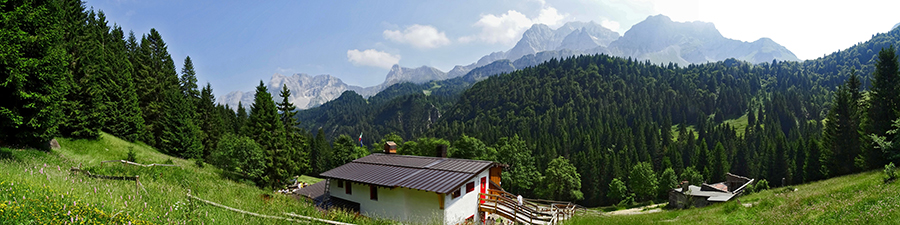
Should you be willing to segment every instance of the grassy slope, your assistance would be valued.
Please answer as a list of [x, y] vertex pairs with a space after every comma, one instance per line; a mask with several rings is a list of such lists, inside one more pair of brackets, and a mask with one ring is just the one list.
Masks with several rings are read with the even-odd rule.
[[[69, 221], [72, 208], [86, 206], [87, 210], [77, 211], [71, 214], [104, 222], [123, 223], [127, 221], [157, 223], [254, 224], [275, 224], [290, 223], [282, 220], [266, 219], [248, 216], [201, 203], [191, 204], [186, 195], [189, 189], [193, 195], [218, 203], [252, 212], [283, 217], [282, 212], [291, 212], [297, 214], [361, 224], [385, 224], [391, 221], [378, 221], [352, 215], [344, 212], [322, 213], [307, 203], [241, 183], [222, 178], [219, 169], [209, 166], [198, 168], [190, 161], [167, 156], [145, 145], [133, 144], [104, 133], [100, 140], [58, 140], [63, 148], [49, 152], [0, 148], [0, 195], [0, 217], [12, 223], [33, 221]], [[163, 163], [170, 160], [183, 168], [163, 167], [144, 168], [112, 164], [99, 167], [99, 161], [124, 159], [129, 149], [133, 149], [137, 154], [137, 162], [142, 164]], [[83, 168], [108, 175], [140, 175], [143, 188], [137, 188], [134, 181], [95, 179], [80, 175], [72, 174], [66, 169], [79, 166]], [[46, 205], [40, 202], [53, 202]], [[272, 197], [264, 200], [265, 195]]]
[[620, 216], [607, 216], [589, 215], [576, 218], [565, 224], [650, 224], [654, 223], [695, 224], [896, 224], [900, 223], [900, 181], [886, 184], [882, 182], [883, 173], [878, 172], [865, 172], [797, 186], [794, 192], [787, 191], [784, 187], [740, 197], [741, 203], [753, 203], [752, 207], [743, 207], [734, 201], [697, 209], [667, 211], [649, 214]]

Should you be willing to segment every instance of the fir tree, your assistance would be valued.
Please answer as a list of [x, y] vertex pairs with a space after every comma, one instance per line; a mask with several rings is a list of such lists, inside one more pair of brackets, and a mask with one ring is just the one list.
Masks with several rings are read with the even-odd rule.
[[0, 96], [4, 96], [0, 104], [0, 140], [3, 145], [19, 145], [35, 147], [41, 147], [58, 133], [58, 125], [62, 120], [62, 102], [69, 89], [68, 72], [65, 66], [68, 61], [62, 38], [66, 28], [58, 23], [61, 7], [57, 1], [37, 1], [35, 2], [4, 2], [4, 10], [0, 11], [0, 47], [0, 81]]
[[223, 132], [224, 124], [222, 116], [215, 104], [215, 98], [211, 85], [208, 83], [201, 91], [199, 104], [197, 108], [198, 122], [200, 126], [202, 133], [201, 139], [204, 147], [203, 156], [204, 158], [210, 155], [217, 147], [218, 141]]
[[193, 115], [194, 110], [179, 89], [170, 89], [165, 96], [166, 100], [166, 107], [163, 111], [160, 129], [161, 135], [158, 142], [159, 148], [168, 153], [186, 158], [198, 159], [202, 158], [203, 148], [200, 138], [200, 128], [195, 124]]
[[243, 128], [241, 133], [257, 142], [264, 151], [266, 156], [266, 172], [264, 178], [266, 185], [270, 187], [276, 187], [287, 178], [286, 168], [282, 165], [281, 151], [285, 151], [284, 138], [284, 128], [279, 117], [276, 106], [271, 95], [261, 80], [256, 89], [254, 102], [251, 106], [250, 113], [247, 123]]
[[[888, 48], [882, 48], [878, 55], [875, 65], [875, 69], [869, 94], [869, 105], [867, 130], [869, 135], [883, 136], [887, 136], [887, 131], [892, 130], [891, 126], [898, 117], [898, 109], [900, 109], [900, 74], [900, 67], [894, 46], [892, 45]], [[867, 160], [869, 165], [883, 165], [887, 163], [886, 156], [897, 150], [895, 149], [872, 149], [870, 154]]]
[[182, 68], [182, 73], [181, 77], [179, 81], [182, 93], [184, 94], [192, 105], [197, 105], [197, 103], [201, 97], [201, 93], [198, 89], [196, 74], [191, 58], [188, 55], [184, 60], [184, 64]]
[[[832, 107], [827, 114], [825, 127], [823, 133], [825, 145], [829, 149], [827, 158], [836, 159], [854, 159], [861, 153], [860, 150], [861, 145], [859, 131], [859, 119], [857, 105], [857, 99], [853, 99], [855, 94], [858, 98], [858, 86], [851, 85], [858, 85], [858, 79], [855, 78], [855, 71], [843, 86], [842, 85], [835, 91], [833, 99]], [[830, 172], [834, 175], [843, 175], [855, 172], [852, 160], [829, 160], [827, 165]]]

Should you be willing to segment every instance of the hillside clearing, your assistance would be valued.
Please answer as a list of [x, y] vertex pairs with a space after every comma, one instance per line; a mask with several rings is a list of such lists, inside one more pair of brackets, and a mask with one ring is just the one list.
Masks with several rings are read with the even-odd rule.
[[[282, 216], [287, 213], [359, 224], [387, 224], [391, 221], [375, 220], [340, 211], [325, 213], [319, 211], [309, 204], [287, 196], [260, 189], [254, 186], [224, 178], [219, 169], [209, 165], [198, 169], [193, 162], [168, 156], [144, 145], [130, 143], [103, 133], [99, 140], [76, 140], [58, 139], [62, 148], [48, 152], [31, 150], [0, 148], [0, 206], [0, 220], [16, 223], [79, 221], [87, 223], [182, 224], [293, 224], [289, 221], [249, 216], [206, 204], [191, 201], [187, 196], [188, 191], [195, 196], [231, 207], [265, 215]], [[123, 159], [131, 148], [137, 154], [136, 161], [143, 164], [158, 163], [176, 164], [181, 167], [139, 167], [110, 162], [100, 167], [100, 161]], [[78, 167], [96, 174], [116, 176], [140, 176], [141, 187], [131, 180], [114, 180], [96, 179], [68, 172], [71, 167]], [[315, 181], [313, 177], [301, 177], [301, 181]]]
[[[871, 172], [849, 175], [792, 187], [777, 188], [740, 197], [740, 202], [734, 201], [698, 209], [680, 210], [671, 210], [655, 213], [632, 215], [586, 215], [572, 219], [564, 224], [648, 224], [652, 223], [705, 224], [873, 224], [894, 224], [900, 221], [900, 182], [882, 183], [882, 172]], [[740, 203], [753, 205], [746, 208]]]

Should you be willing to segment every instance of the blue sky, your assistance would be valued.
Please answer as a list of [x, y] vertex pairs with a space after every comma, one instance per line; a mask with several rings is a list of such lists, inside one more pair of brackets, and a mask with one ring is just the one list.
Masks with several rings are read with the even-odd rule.
[[266, 83], [274, 73], [289, 75], [294, 73], [331, 74], [352, 85], [371, 86], [382, 82], [393, 63], [406, 67], [432, 66], [446, 72], [456, 65], [468, 65], [488, 53], [509, 50], [528, 27], [535, 23], [544, 23], [554, 27], [570, 21], [594, 21], [622, 34], [633, 25], [651, 15], [664, 14], [676, 21], [704, 21], [714, 23], [725, 37], [746, 41], [768, 37], [785, 46], [802, 59], [813, 59], [866, 40], [876, 33], [887, 31], [900, 20], [895, 11], [899, 3], [866, 0], [824, 4], [820, 1], [765, 0], [750, 1], [706, 0], [631, 0], [513, 1], [507, 0], [413, 1], [247, 1], [94, 0], [86, 3], [87, 7], [104, 11], [108, 20], [140, 36], [154, 27], [161, 33], [179, 70], [185, 57], [191, 55], [201, 84], [211, 83], [217, 97], [236, 90], [249, 91], [262, 80]]

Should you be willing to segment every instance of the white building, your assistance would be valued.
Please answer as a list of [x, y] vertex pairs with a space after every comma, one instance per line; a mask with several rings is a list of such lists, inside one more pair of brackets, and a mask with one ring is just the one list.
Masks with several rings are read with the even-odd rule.
[[[501, 165], [495, 162], [437, 157], [428, 157], [401, 155], [394, 154], [395, 148], [388, 143], [384, 154], [378, 153], [361, 158], [323, 173], [320, 175], [328, 179], [329, 184], [326, 188], [322, 183], [316, 184], [322, 191], [330, 193], [331, 201], [340, 202], [369, 217], [383, 218], [412, 223], [432, 223], [457, 224], [474, 217], [478, 211], [479, 193], [486, 193], [492, 180], [496, 185], [500, 183]], [[446, 146], [438, 151], [438, 155], [446, 156]]]

